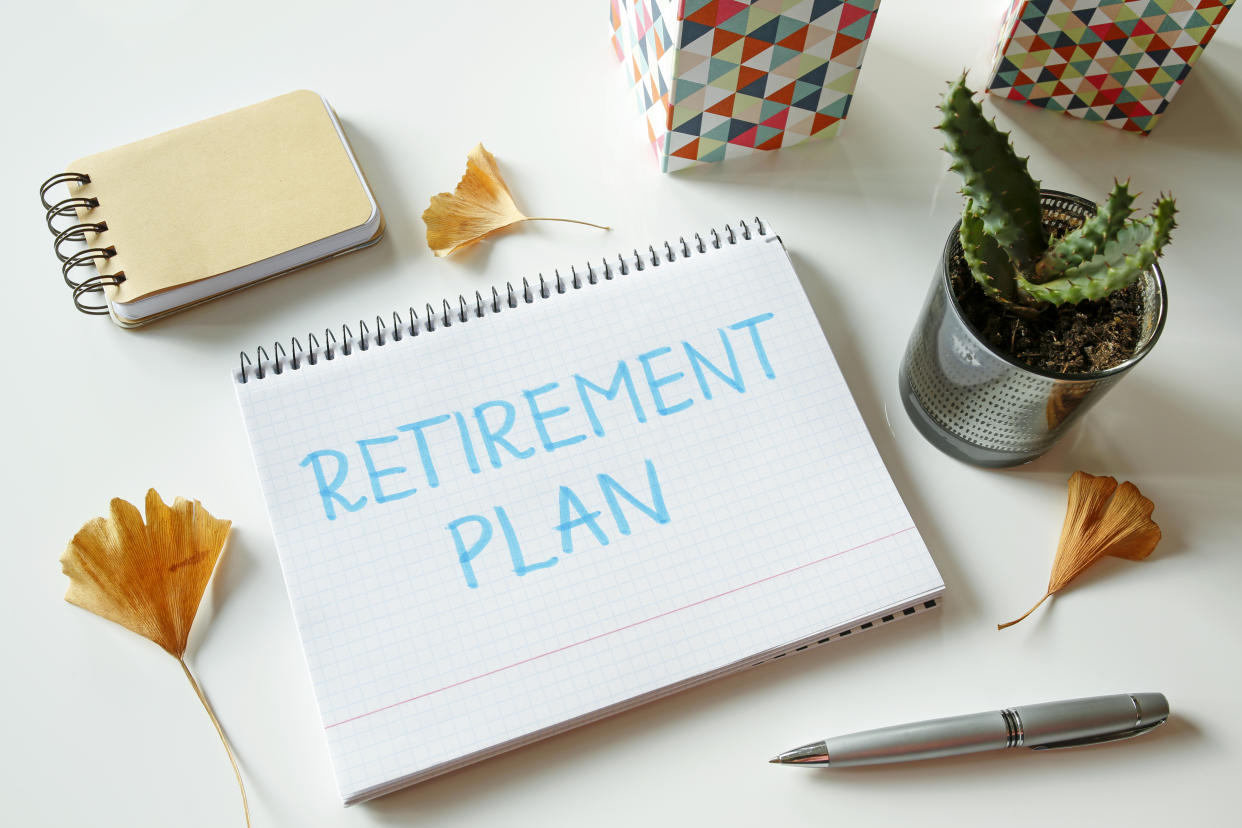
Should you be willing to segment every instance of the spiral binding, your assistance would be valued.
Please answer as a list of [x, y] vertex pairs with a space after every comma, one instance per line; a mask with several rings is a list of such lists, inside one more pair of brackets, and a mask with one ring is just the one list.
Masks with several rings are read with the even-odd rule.
[[256, 347], [253, 359], [247, 351], [240, 352], [240, 367], [234, 378], [241, 383], [258, 380], [352, 354], [435, 331], [439, 327], [449, 327], [534, 302], [537, 298], [548, 299], [554, 292], [561, 294], [605, 281], [691, 256], [738, 243], [738, 239], [749, 240], [755, 234], [766, 236], [770, 229], [756, 216], [751, 224], [744, 220], [739, 221], [737, 230], [726, 223], [723, 234], [712, 228], [706, 238], [695, 232], [692, 243], [680, 236], [676, 246], [665, 240], [660, 251], [652, 244], [645, 253], [635, 248], [630, 258], [617, 253], [615, 263], [604, 257], [597, 266], [587, 262], [584, 273], [571, 266], [568, 279], [555, 270], [551, 281], [539, 273], [537, 287], [524, 277], [519, 288], [507, 281], [503, 289], [492, 286], [489, 297], [477, 290], [472, 301], [459, 294], [456, 304], [446, 298], [437, 306], [427, 302], [422, 318], [412, 305], [404, 315], [393, 310], [389, 326], [382, 315], [375, 316], [374, 331], [362, 320], [358, 321], [358, 336], [348, 324], [342, 324], [339, 339], [330, 327], [324, 330], [322, 343], [314, 333], [308, 333], [306, 346], [296, 337], [291, 338], [288, 350], [280, 341], [273, 342], [271, 353], [263, 346]]
[[901, 609], [836, 632], [795, 642], [782, 651], [766, 655], [748, 666], [755, 666], [798, 653], [893, 622], [937, 607], [940, 602], [940, 596], [917, 602]]
[[[106, 221], [87, 222], [78, 220], [78, 210], [88, 211], [100, 207], [98, 198], [71, 196], [52, 203], [49, 198], [51, 190], [61, 184], [86, 184], [92, 180], [86, 173], [66, 172], [51, 176], [40, 186], [40, 199], [45, 211], [46, 224], [54, 239], [54, 251], [60, 261], [64, 281], [71, 290], [75, 307], [81, 312], [92, 315], [105, 315], [109, 312], [106, 302], [99, 304], [86, 304], [87, 294], [103, 294], [104, 287], [118, 285], [125, 281], [125, 274], [96, 275], [77, 282], [69, 275], [76, 267], [95, 267], [97, 261], [106, 261], [117, 254], [114, 246], [84, 248], [68, 254], [62, 248], [65, 242], [85, 243], [87, 232], [99, 233], [109, 229]], [[63, 227], [57, 226], [57, 219], [72, 217], [75, 222]]]

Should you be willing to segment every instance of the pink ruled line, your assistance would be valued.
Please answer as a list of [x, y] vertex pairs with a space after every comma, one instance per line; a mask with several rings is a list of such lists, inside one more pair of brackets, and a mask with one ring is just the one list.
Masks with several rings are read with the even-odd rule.
[[631, 623], [512, 663], [381, 707], [339, 721], [325, 726], [325, 730], [333, 728], [491, 676], [496, 674], [615, 634], [715, 600], [858, 550], [913, 530], [914, 525], [858, 545], [733, 588]]

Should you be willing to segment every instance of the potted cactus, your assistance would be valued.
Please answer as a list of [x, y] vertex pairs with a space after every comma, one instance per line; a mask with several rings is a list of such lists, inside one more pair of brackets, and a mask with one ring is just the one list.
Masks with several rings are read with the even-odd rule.
[[944, 148], [951, 158], [950, 168], [962, 177], [965, 205], [961, 220], [949, 235], [931, 290], [900, 367], [901, 400], [915, 425], [934, 445], [951, 455], [976, 465], [998, 467], [1028, 462], [1046, 451], [1089, 406], [1151, 350], [1163, 326], [1166, 302], [1164, 281], [1157, 262], [1174, 226], [1174, 199], [1161, 196], [1148, 217], [1132, 218], [1134, 197], [1125, 183], [1117, 183], [1103, 206], [1059, 191], [1041, 190], [1007, 137], [983, 113], [963, 77], [951, 83], [940, 107]]

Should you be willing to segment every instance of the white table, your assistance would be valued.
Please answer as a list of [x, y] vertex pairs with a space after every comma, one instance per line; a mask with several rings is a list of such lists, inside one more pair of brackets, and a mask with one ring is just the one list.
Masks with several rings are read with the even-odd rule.
[[[1242, 430], [1237, 359], [1242, 350], [1237, 197], [1242, 175], [1242, 20], [1228, 19], [1155, 132], [1147, 139], [1018, 105], [989, 103], [1047, 185], [1101, 199], [1116, 175], [1147, 195], [1175, 191], [1181, 222], [1165, 261], [1172, 313], [1156, 350], [1062, 445], [1032, 465], [1006, 472], [976, 470], [942, 456], [916, 433], [896, 397], [896, 366], [960, 202], [931, 128], [942, 84], [989, 46], [1003, 3], [884, 0], [846, 128], [836, 139], [672, 176], [659, 174], [608, 42], [604, 0], [537, 4], [221, 3], [27, 3], [9, 10], [0, 38], [6, 109], [2, 158], [8, 295], [3, 499], [4, 727], [2, 824], [26, 826], [218, 826], [242, 824], [236, 788], [216, 736], [173, 661], [137, 636], [65, 604], [57, 558], [76, 528], [118, 495], [137, 501], [148, 488], [196, 497], [235, 529], [205, 602], [188, 655], [239, 751], [257, 826], [644, 824], [917, 825], [1236, 823], [1234, 795], [1242, 763], [1242, 718], [1238, 713]], [[730, 678], [349, 810], [341, 808], [228, 373], [243, 348], [757, 214], [781, 232], [872, 433], [949, 586], [943, 609]], [[337, 107], [390, 224], [380, 245], [133, 332], [72, 311], [34, 195], [39, 182], [74, 158], [303, 86], [321, 92]], [[906, 720], [1079, 695], [1150, 689], [1166, 692], [1176, 713], [1165, 728], [1135, 742], [1067, 752], [991, 755], [855, 772], [813, 772], [766, 765], [772, 753], [822, 736]], [[1021, 626], [998, 633], [994, 624], [1023, 612], [1043, 591], [1063, 513], [1066, 477], [1076, 468], [1133, 480], [1155, 501], [1165, 539], [1149, 562], [1106, 561]], [[470, 148], [482, 139], [497, 156], [522, 207], [613, 224], [610, 234], [568, 225], [528, 226], [457, 260], [433, 259], [419, 217], [431, 194], [454, 186]]]

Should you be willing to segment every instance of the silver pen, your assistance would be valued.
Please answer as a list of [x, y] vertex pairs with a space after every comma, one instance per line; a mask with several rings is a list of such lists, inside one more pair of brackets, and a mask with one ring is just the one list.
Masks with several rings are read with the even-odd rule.
[[825, 767], [847, 767], [929, 759], [1015, 747], [1048, 749], [1088, 745], [1130, 738], [1149, 731], [1167, 720], [1170, 710], [1165, 695], [1158, 693], [1121, 694], [1035, 704], [989, 712], [950, 717], [877, 729], [827, 739], [787, 751], [769, 761], [773, 763]]

